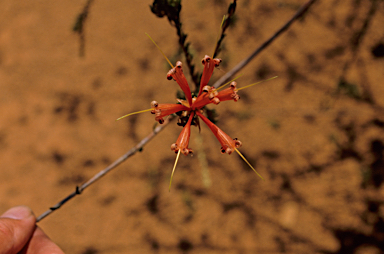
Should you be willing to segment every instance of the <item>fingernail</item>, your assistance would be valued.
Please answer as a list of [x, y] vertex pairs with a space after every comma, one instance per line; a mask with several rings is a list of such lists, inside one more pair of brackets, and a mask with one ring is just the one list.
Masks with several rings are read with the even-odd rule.
[[28, 217], [32, 215], [33, 214], [31, 209], [29, 207], [25, 206], [16, 206], [18, 207], [14, 207], [8, 210], [2, 215], [1, 214], [1, 218], [5, 218], [18, 219], [23, 219]]

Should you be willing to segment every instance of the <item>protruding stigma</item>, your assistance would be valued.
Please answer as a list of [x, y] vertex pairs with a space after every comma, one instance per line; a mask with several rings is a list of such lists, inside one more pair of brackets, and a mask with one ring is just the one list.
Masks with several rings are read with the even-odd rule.
[[172, 172], [170, 180], [169, 188], [169, 192], [170, 192], [172, 181], [176, 166], [181, 152], [181, 149], [178, 150], [180, 151], [178, 151], [174, 166]]
[[171, 68], [175, 68], [174, 67], [170, 61], [166, 56], [159, 46], [157, 45], [155, 41], [151, 38], [149, 34], [145, 33], [149, 38], [155, 45], [159, 50], [167, 61], [171, 67]]
[[240, 90], [251, 87], [252, 86], [259, 84], [263, 82], [265, 82], [276, 78], [279, 76], [274, 76], [274, 77], [261, 81], [248, 85], [244, 87], [238, 88], [238, 90]]
[[244, 75], [245, 74], [241, 74], [239, 75], [233, 79], [229, 81], [223, 85], [216, 89], [217, 90], [219, 90], [223, 88], [232, 82]]
[[243, 160], [247, 163], [249, 167], [251, 167], [254, 172], [263, 180], [265, 180], [254, 168], [241, 153], [236, 147], [235, 150]]
[[151, 111], [153, 110], [151, 109], [147, 109], [145, 110], [139, 111], [131, 113], [128, 114], [118, 118], [117, 120], [116, 118], [116, 121], [120, 120], [124, 118], [132, 115], [146, 112]]

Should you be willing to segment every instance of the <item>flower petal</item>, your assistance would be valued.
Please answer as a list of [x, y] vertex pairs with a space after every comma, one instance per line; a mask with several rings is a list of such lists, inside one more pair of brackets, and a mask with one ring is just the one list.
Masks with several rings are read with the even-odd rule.
[[233, 139], [224, 132], [214, 124], [211, 121], [198, 111], [196, 111], [196, 113], [207, 125], [209, 127], [220, 143], [222, 147], [221, 148], [221, 153], [225, 153], [230, 154], [242, 145], [240, 141], [236, 139]]
[[216, 104], [216, 105], [220, 103], [220, 100], [217, 98], [218, 94], [217, 90], [213, 87], [207, 86], [206, 85], [203, 89], [204, 92], [198, 96], [194, 102], [193, 103], [191, 107], [194, 111], [194, 109], [199, 109], [203, 107], [208, 104], [212, 103]]
[[167, 75], [167, 79], [169, 79], [169, 80], [173, 78], [179, 85], [181, 89], [182, 89], [189, 104], [190, 105], [192, 105], [192, 97], [191, 92], [189, 86], [182, 69], [182, 64], [179, 60], [176, 64], [176, 66], [169, 71]]
[[240, 97], [237, 93], [237, 87], [236, 89], [237, 84], [234, 80], [232, 83], [231, 81], [230, 87], [227, 88], [223, 90], [218, 93], [217, 97], [220, 101], [233, 100], [236, 102], [237, 101], [241, 98]]
[[208, 83], [212, 75], [215, 66], [216, 67], [220, 65], [221, 59], [213, 59], [207, 55], [202, 59], [202, 63], [204, 66], [203, 74], [202, 75], [200, 85], [199, 95], [202, 93], [203, 89]]
[[192, 149], [188, 148], [190, 137], [190, 133], [191, 123], [194, 116], [194, 112], [192, 111], [190, 115], [187, 123], [184, 127], [179, 136], [176, 142], [177, 143], [172, 144], [171, 146], [171, 150], [175, 151], [176, 154], [179, 150], [185, 155], [189, 155], [187, 154], [193, 153]]
[[168, 116], [168, 115], [181, 111], [188, 110], [190, 109], [180, 104], [158, 104], [157, 101], [152, 101], [151, 104], [152, 111], [150, 112], [153, 114], [155, 114], [155, 120], [162, 124], [164, 121], [163, 117]]

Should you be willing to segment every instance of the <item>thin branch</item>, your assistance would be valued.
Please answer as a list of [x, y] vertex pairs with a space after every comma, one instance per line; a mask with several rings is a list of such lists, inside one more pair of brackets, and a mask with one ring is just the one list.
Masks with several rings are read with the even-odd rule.
[[266, 41], [259, 47], [254, 51], [245, 59], [238, 64], [236, 66], [223, 76], [217, 81], [214, 83], [213, 87], [217, 88], [231, 79], [231, 77], [241, 70], [243, 68], [257, 55], [261, 52], [268, 46], [279, 36], [290, 27], [292, 23], [304, 14], [308, 9], [316, 0], [310, 0], [300, 8], [293, 17], [274, 34]]
[[[98, 173], [88, 181], [79, 187], [78, 185], [75, 191], [70, 194], [62, 200], [48, 210], [37, 217], [37, 222], [41, 221], [44, 218], [59, 208], [74, 197], [82, 193], [85, 189], [116, 167], [133, 155], [138, 151], [140, 151], [143, 147], [172, 121], [175, 117], [170, 116], [163, 124], [158, 126], [146, 137], [142, 140], [125, 154], [119, 158], [114, 162], [110, 165]], [[230, 77], [239, 71], [244, 67], [259, 53], [264, 49], [283, 32], [299, 17], [304, 14], [307, 10], [316, 0], [310, 0], [305, 4], [304, 4], [292, 18], [269, 39], [265, 42], [258, 48], [247, 58], [241, 62], [215, 83], [214, 86], [216, 88], [220, 86], [230, 79]]]
[[153, 4], [150, 6], [151, 10], [156, 16], [161, 18], [165, 16], [167, 17], [171, 25], [175, 27], [178, 38], [179, 45], [183, 52], [185, 56], [187, 66], [191, 76], [192, 80], [195, 85], [196, 90], [198, 90], [199, 82], [199, 74], [195, 73], [195, 67], [193, 63], [192, 64], [193, 56], [189, 50], [190, 43], [186, 42], [187, 36], [183, 31], [180, 16], [181, 8], [182, 10], [181, 0], [175, 0], [177, 1], [169, 0], [154, 0]]
[[181, 49], [182, 49], [185, 56], [186, 61], [192, 80], [195, 85], [196, 91], [199, 87], [199, 74], [195, 72], [195, 66], [192, 61], [194, 56], [190, 53], [189, 49], [190, 43], [186, 42], [187, 34], [184, 33], [182, 29], [182, 24], [179, 20], [179, 22], [175, 23], [177, 34], [179, 38], [178, 42]]
[[44, 218], [59, 208], [68, 201], [77, 195], [81, 194], [85, 189], [98, 180], [113, 169], [115, 168], [130, 157], [134, 155], [138, 151], [139, 151], [153, 138], [171, 122], [174, 118], [172, 115], [167, 118], [163, 124], [158, 126], [147, 136], [143, 139], [135, 146], [126, 153], [111, 164], [107, 167], [99, 172], [95, 175], [89, 180], [85, 183], [80, 186], [76, 186], [76, 190], [70, 194], [62, 200], [37, 217], [37, 222], [41, 221]]
[[226, 35], [225, 34], [226, 29], [229, 27], [232, 21], [232, 18], [235, 12], [237, 3], [235, 2], [238, 0], [233, 0], [233, 2], [229, 5], [228, 9], [228, 13], [224, 17], [221, 28], [221, 33], [218, 38], [212, 58], [216, 58], [216, 57], [220, 52], [221, 51], [220, 47], [223, 40]]
[[73, 31], [79, 34], [79, 43], [80, 41], [79, 50], [79, 55], [80, 57], [84, 57], [85, 55], [85, 34], [84, 29], [86, 20], [87, 20], [90, 8], [94, 0], [88, 0], [85, 5], [82, 12], [79, 14], [76, 20], [76, 22], [73, 28]]

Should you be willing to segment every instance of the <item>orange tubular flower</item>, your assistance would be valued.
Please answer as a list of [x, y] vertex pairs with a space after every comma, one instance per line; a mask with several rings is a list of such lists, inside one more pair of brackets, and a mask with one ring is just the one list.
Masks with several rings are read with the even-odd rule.
[[192, 105], [192, 98], [190, 89], [188, 83], [182, 70], [182, 64], [179, 60], [176, 64], [176, 66], [169, 71], [167, 75], [167, 79], [170, 80], [173, 78], [179, 85], [181, 89], [182, 89], [189, 104], [190, 105]]
[[188, 148], [190, 137], [190, 129], [193, 117], [194, 117], [194, 112], [191, 112], [187, 123], [184, 127], [179, 136], [176, 142], [177, 143], [172, 144], [171, 146], [171, 150], [178, 154], [179, 150], [185, 155], [187, 155], [191, 153], [193, 153], [192, 149]]
[[218, 93], [217, 97], [220, 101], [233, 100], [236, 102], [240, 99], [240, 97], [237, 93], [238, 90], [236, 88], [237, 84], [234, 80], [232, 83], [231, 81], [230, 87], [223, 90]]
[[158, 102], [156, 101], [152, 101], [151, 104], [151, 109], [152, 109], [151, 113], [154, 114], [155, 114], [155, 120], [159, 122], [160, 124], [164, 123], [164, 121], [163, 117], [167, 116], [174, 113], [190, 109], [180, 104], [158, 104]]
[[205, 123], [211, 130], [216, 137], [220, 143], [222, 147], [221, 148], [221, 153], [223, 154], [225, 153], [230, 154], [242, 145], [241, 141], [234, 139], [231, 138], [224, 132], [214, 124], [207, 118], [198, 111], [196, 111], [196, 113]]
[[213, 59], [207, 55], [202, 59], [202, 65], [203, 63], [204, 67], [203, 73], [201, 78], [199, 94], [197, 95], [201, 95], [202, 92], [204, 87], [207, 85], [212, 75], [214, 68], [214, 67], [218, 67], [222, 60], [220, 59]]

